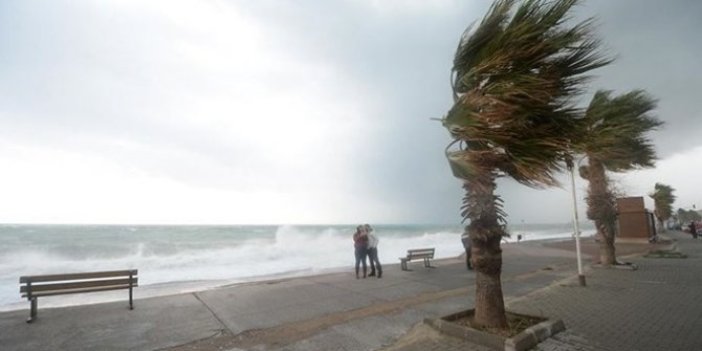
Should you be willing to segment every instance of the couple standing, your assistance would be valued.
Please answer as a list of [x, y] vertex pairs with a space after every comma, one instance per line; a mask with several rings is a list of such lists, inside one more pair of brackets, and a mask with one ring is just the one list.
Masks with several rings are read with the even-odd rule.
[[366, 278], [367, 268], [366, 257], [367, 255], [370, 261], [371, 272], [369, 276], [375, 276], [377, 267], [377, 277], [382, 278], [382, 267], [378, 259], [377, 246], [379, 241], [377, 237], [373, 234], [373, 230], [369, 224], [364, 224], [357, 227], [353, 237], [355, 252], [355, 265], [356, 279], [359, 279], [359, 269], [362, 262], [363, 270], [363, 278]]

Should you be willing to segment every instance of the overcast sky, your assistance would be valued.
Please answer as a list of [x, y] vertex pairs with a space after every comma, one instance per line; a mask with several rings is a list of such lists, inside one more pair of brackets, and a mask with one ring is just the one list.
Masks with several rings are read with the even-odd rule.
[[[450, 138], [440, 123], [430, 119], [441, 117], [451, 106], [449, 73], [456, 44], [465, 27], [485, 14], [490, 1], [367, 0], [345, 1], [154, 1], [132, 0], [68, 1], [0, 1], [0, 223], [209, 223], [214, 224], [293, 223], [458, 223], [462, 188], [452, 176], [442, 153]], [[676, 207], [702, 207], [702, 102], [699, 34], [702, 30], [702, 3], [695, 1], [630, 0], [626, 1], [592, 0], [577, 8], [578, 19], [597, 15], [607, 51], [618, 58], [614, 64], [598, 71], [591, 87], [625, 91], [644, 88], [660, 100], [657, 116], [667, 122], [664, 129], [651, 135], [661, 158], [656, 168], [616, 176], [619, 188], [629, 195], [646, 195], [658, 180], [677, 189]], [[499, 185], [511, 223], [567, 222], [571, 219], [569, 188], [535, 191], [505, 179]], [[585, 183], [578, 181], [579, 197], [584, 197]]]

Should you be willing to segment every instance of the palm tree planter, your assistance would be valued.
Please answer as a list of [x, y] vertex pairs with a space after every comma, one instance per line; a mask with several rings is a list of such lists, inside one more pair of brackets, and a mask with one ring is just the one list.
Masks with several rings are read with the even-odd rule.
[[674, 247], [671, 249], [665, 249], [653, 250], [648, 253], [649, 254], [644, 255], [644, 257], [649, 258], [685, 258], [689, 257], [685, 254], [679, 251]]
[[554, 320], [520, 314], [507, 312], [507, 317], [511, 333], [503, 334], [485, 331], [471, 327], [471, 321], [474, 315], [474, 310], [470, 309], [436, 319], [425, 319], [424, 323], [442, 333], [497, 350], [518, 351], [529, 350], [541, 342], [565, 329], [565, 325], [562, 320]]
[[633, 271], [638, 270], [638, 265], [635, 264], [631, 262], [626, 262], [618, 261], [618, 260], [614, 263], [610, 264], [596, 263], [592, 265], [593, 268], [612, 269], [626, 270], [630, 270]]

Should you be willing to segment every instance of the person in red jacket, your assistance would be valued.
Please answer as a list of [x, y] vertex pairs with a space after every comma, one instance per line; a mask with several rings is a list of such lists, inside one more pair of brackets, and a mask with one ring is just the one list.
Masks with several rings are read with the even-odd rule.
[[360, 225], [356, 228], [356, 231], [353, 236], [354, 245], [355, 253], [355, 267], [356, 279], [359, 279], [359, 269], [362, 262], [363, 269], [363, 278], [366, 278], [367, 274], [367, 264], [366, 260], [367, 254], [368, 238], [365, 232], [364, 226]]
[[689, 225], [690, 232], [694, 239], [697, 239], [698, 236], [696, 226], [694, 221], [691, 221]]

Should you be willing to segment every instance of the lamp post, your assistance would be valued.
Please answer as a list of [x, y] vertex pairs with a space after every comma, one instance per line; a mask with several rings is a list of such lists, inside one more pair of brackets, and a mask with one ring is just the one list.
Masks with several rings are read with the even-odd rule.
[[571, 159], [566, 160], [567, 167], [570, 172], [571, 178], [571, 188], [573, 204], [573, 225], [575, 237], [576, 245], [576, 254], [578, 273], [578, 278], [580, 286], [586, 286], [586, 279], [583, 273], [581, 257], [580, 238], [579, 222], [578, 219], [577, 202], [575, 186], [575, 180], [573, 163]]

